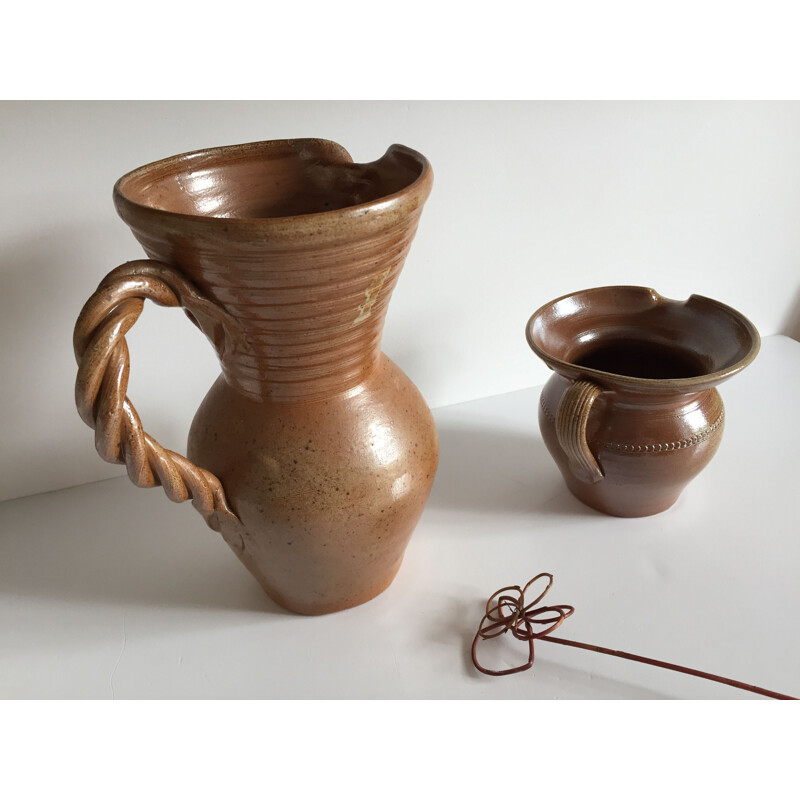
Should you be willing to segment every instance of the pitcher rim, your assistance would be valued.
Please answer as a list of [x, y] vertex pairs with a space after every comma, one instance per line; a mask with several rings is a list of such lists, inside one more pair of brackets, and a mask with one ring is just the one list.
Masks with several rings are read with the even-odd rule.
[[378, 159], [363, 164], [377, 163], [391, 154], [399, 152], [412, 156], [420, 165], [420, 174], [402, 189], [367, 202], [330, 210], [300, 214], [270, 217], [227, 217], [187, 213], [154, 207], [132, 199], [123, 191], [123, 185], [132, 179], [162, 166], [215, 155], [245, 154], [271, 144], [322, 144], [331, 146], [342, 153], [349, 160], [344, 163], [355, 163], [346, 148], [332, 140], [315, 137], [273, 139], [196, 149], [173, 155], [150, 162], [129, 171], [116, 180], [113, 189], [113, 199], [120, 215], [127, 222], [123, 209], [128, 208], [144, 214], [152, 214], [165, 219], [184, 220], [191, 223], [200, 223], [221, 227], [273, 229], [277, 232], [289, 224], [293, 226], [306, 222], [310, 225], [324, 221], [334, 221], [349, 222], [373, 211], [371, 216], [390, 211], [403, 204], [404, 200], [413, 201], [415, 195], [421, 196], [418, 205], [422, 205], [429, 194], [432, 183], [432, 169], [429, 160], [417, 150], [398, 143], [392, 143]]
[[[653, 288], [635, 285], [611, 285], [569, 292], [542, 305], [532, 314], [526, 325], [526, 339], [532, 351], [553, 370], [571, 377], [583, 376], [596, 379], [598, 383], [616, 384], [622, 388], [635, 389], [698, 391], [712, 387], [740, 372], [754, 360], [760, 350], [761, 338], [756, 326], [743, 314], [729, 305], [703, 295], [693, 293], [684, 302], [665, 297]], [[634, 290], [649, 294], [655, 304], [662, 302], [674, 302], [688, 304], [691, 300], [709, 303], [727, 312], [744, 326], [750, 336], [750, 346], [744, 356], [732, 364], [722, 369], [700, 375], [681, 378], [645, 378], [620, 374], [574, 364], [547, 353], [533, 339], [533, 328], [535, 321], [548, 309], [567, 298], [611, 290]]]

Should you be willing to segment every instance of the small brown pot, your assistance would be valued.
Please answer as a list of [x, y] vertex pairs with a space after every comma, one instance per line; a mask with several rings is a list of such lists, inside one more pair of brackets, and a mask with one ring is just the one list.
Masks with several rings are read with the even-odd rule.
[[573, 494], [589, 506], [608, 514], [626, 517], [648, 516], [668, 509], [676, 500], [685, 486], [706, 466], [718, 448], [724, 427], [724, 408], [716, 386], [747, 366], [759, 352], [760, 340], [757, 330], [743, 315], [722, 303], [693, 294], [686, 302], [666, 299], [650, 288], [627, 286], [597, 288], [566, 295], [543, 306], [530, 317], [525, 333], [532, 349], [555, 373], [543, 388], [538, 416], [543, 439]]
[[[130, 478], [139, 486], [162, 485], [172, 501], [191, 500], [275, 601], [289, 609], [310, 615], [337, 611], [369, 600], [391, 584], [431, 489], [438, 460], [438, 440], [431, 413], [411, 380], [381, 352], [380, 343], [388, 302], [401, 271], [432, 183], [432, 171], [422, 154], [395, 144], [376, 162], [356, 165], [342, 147], [328, 140], [306, 139], [260, 142], [187, 153], [141, 167], [120, 179], [113, 190], [116, 208], [152, 260], [133, 261], [109, 273], [85, 306], [76, 325], [74, 342], [79, 368], [75, 395], [80, 415], [96, 431], [95, 444], [104, 460], [126, 464]], [[189, 436], [188, 459], [163, 448], [147, 434], [126, 394], [129, 364], [125, 334], [140, 314], [144, 299], [181, 308], [208, 337], [219, 355], [222, 373], [197, 411]]]

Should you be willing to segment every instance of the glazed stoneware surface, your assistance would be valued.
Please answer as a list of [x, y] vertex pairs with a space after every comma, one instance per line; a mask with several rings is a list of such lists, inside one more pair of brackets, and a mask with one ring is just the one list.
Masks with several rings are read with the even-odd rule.
[[[378, 162], [355, 165], [343, 147], [325, 140], [285, 140], [219, 148], [178, 156], [142, 167], [120, 179], [114, 189], [114, 203], [151, 260], [128, 263], [109, 274], [86, 305], [76, 325], [75, 348], [79, 366], [76, 397], [81, 417], [96, 430], [96, 448], [105, 459], [125, 464], [137, 486], [163, 485], [172, 500], [190, 499], [276, 602], [302, 614], [328, 613], [366, 602], [391, 584], [431, 489], [438, 461], [438, 439], [430, 411], [411, 380], [379, 350], [387, 305], [411, 244], [433, 178], [429, 163], [415, 151], [394, 144]], [[128, 366], [124, 335], [138, 316], [145, 297], [165, 305], [180, 306], [214, 344], [223, 371], [199, 409], [191, 427], [187, 458], [165, 450], [146, 434], [126, 394]]]
[[531, 349], [555, 372], [542, 391], [538, 418], [543, 437], [571, 492], [586, 504], [605, 513], [628, 517], [647, 516], [670, 508], [684, 487], [706, 466], [718, 448], [724, 427], [724, 407], [716, 386], [745, 367], [756, 357], [761, 342], [755, 327], [737, 311], [721, 303], [694, 294], [686, 301], [668, 300], [650, 288], [619, 286], [592, 289], [567, 295], [543, 306], [530, 318], [526, 332]]

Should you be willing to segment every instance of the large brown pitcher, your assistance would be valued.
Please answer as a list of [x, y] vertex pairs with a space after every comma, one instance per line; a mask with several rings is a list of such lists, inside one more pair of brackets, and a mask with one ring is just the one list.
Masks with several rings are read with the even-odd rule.
[[[115, 206], [151, 260], [132, 261], [110, 272], [81, 311], [73, 340], [79, 367], [75, 396], [81, 418], [94, 429], [97, 451], [107, 461], [126, 464], [129, 477], [138, 486], [162, 485], [171, 501], [191, 501], [277, 603], [299, 613], [322, 614], [364, 603], [392, 582], [431, 489], [438, 460], [438, 440], [432, 417], [416, 386], [379, 349], [388, 304], [432, 184], [432, 171], [423, 155], [395, 144], [375, 163], [354, 164], [345, 149], [330, 141], [310, 139], [251, 143], [184, 154], [141, 167], [119, 179], [114, 189]], [[163, 448], [146, 433], [126, 393], [129, 363], [125, 334], [140, 315], [145, 298], [165, 306], [179, 306], [213, 343], [223, 370], [197, 412], [190, 430], [187, 458]]]
[[611, 286], [573, 293], [548, 303], [533, 314], [525, 331], [531, 348], [554, 372], [541, 393], [539, 420], [543, 439], [573, 494], [589, 506], [612, 515], [632, 517], [651, 515], [671, 507], [685, 486], [708, 464], [720, 444], [724, 425], [724, 407], [716, 386], [745, 368], [756, 356], [761, 342], [756, 328], [740, 313], [721, 303], [695, 294], [686, 301], [667, 300], [649, 287]]

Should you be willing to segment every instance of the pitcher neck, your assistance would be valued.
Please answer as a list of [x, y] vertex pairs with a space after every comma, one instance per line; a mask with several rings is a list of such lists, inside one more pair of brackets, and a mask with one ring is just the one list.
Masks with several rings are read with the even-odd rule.
[[[352, 308], [343, 322], [337, 312], [325, 313], [314, 303], [259, 306], [258, 317], [240, 318], [240, 334], [243, 345], [220, 355], [223, 373], [228, 383], [238, 391], [252, 399], [276, 401], [313, 400], [344, 392], [356, 386], [364, 380], [378, 359], [383, 326], [391, 287], [387, 287], [384, 295], [370, 307]], [[269, 309], [288, 314], [297, 313], [295, 318], [278, 318], [267, 315]]]
[[390, 297], [403, 266], [415, 229], [415, 224], [382, 236], [340, 246], [263, 255], [257, 262], [230, 264], [213, 269], [206, 263], [199, 278], [204, 290], [230, 314], [236, 328], [225, 347], [217, 345], [224, 376], [230, 385], [249, 398], [274, 401], [313, 400], [350, 390], [362, 382], [373, 368], [379, 356], [382, 331]]

